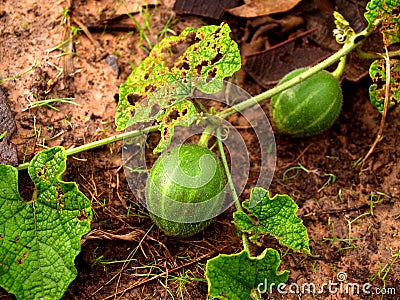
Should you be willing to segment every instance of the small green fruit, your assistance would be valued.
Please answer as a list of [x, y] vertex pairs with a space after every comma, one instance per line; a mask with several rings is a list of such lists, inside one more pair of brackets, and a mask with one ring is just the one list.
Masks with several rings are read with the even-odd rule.
[[[341, 110], [342, 102], [342, 92], [338, 80], [330, 73], [326, 71], [320, 71], [320, 72], [273, 97], [271, 103], [271, 112], [274, 124], [279, 133], [291, 135], [297, 137], [304, 137], [318, 134], [326, 130], [331, 127], [338, 117]], [[303, 68], [292, 71], [282, 79], [278, 85], [288, 81], [293, 78], [306, 71], [308, 68]]]
[[193, 235], [202, 230], [211, 223], [212, 219], [218, 212], [222, 206], [224, 199], [224, 189], [226, 181], [223, 169], [216, 155], [208, 149], [194, 144], [185, 144], [173, 148], [168, 151], [163, 153], [155, 162], [150, 172], [146, 185], [146, 197], [147, 205], [152, 219], [168, 236], [185, 237]]

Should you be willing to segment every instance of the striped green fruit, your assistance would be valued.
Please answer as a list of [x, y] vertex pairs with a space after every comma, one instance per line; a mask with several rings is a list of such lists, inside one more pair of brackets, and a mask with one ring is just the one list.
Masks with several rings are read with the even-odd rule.
[[178, 237], [185, 237], [193, 235], [199, 232], [211, 223], [213, 217], [217, 215], [223, 204], [224, 200], [224, 191], [226, 180], [223, 169], [218, 158], [213, 152], [206, 148], [193, 144], [185, 144], [173, 148], [168, 151], [163, 153], [155, 162], [150, 172], [146, 185], [146, 202], [152, 219], [162, 230], [166, 235]]
[[[342, 92], [338, 80], [330, 73], [326, 71], [321, 71], [311, 77], [273, 97], [271, 103], [271, 112], [274, 125], [279, 133], [291, 135], [297, 137], [304, 137], [318, 134], [330, 128], [339, 116], [342, 104]], [[307, 68], [303, 68], [292, 71], [282, 79], [278, 85], [283, 83], [299, 75], [307, 70]]]

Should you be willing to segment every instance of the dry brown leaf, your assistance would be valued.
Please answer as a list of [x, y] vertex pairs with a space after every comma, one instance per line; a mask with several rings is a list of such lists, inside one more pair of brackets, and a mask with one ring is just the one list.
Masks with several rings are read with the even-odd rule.
[[286, 74], [295, 69], [305, 67], [316, 64], [328, 56], [330, 52], [314, 46], [314, 48], [308, 41], [308, 36], [316, 30], [310, 30], [298, 36], [271, 47], [266, 50], [246, 56], [244, 60], [244, 69], [258, 84], [267, 89], [276, 84]]
[[137, 0], [133, 1], [122, 1], [122, 3], [116, 5], [116, 10], [114, 16], [115, 17], [117, 16], [131, 14], [139, 12], [141, 7], [145, 7], [147, 5], [157, 5], [159, 1], [157, 0]]
[[285, 12], [291, 9], [298, 4], [302, 0], [286, 0], [282, 1], [270, 0], [247, 0], [245, 4], [228, 10], [232, 14], [236, 16], [250, 18], [263, 16], [275, 13]]
[[173, 9], [177, 14], [188, 14], [193, 15], [210, 18], [217, 20], [221, 20], [224, 16], [227, 9], [235, 7], [244, 3], [240, 0], [180, 0], [175, 0], [174, 4]]

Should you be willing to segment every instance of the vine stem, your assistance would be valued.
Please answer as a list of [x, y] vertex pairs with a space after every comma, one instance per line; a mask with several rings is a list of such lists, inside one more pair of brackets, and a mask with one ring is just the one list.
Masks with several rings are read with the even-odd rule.
[[[239, 198], [236, 192], [235, 187], [233, 183], [231, 175], [225, 154], [222, 141], [221, 140], [221, 127], [216, 128], [216, 134], [219, 153], [220, 153], [221, 161], [223, 165], [227, 179], [227, 182], [233, 198], [235, 207], [237, 211], [243, 211], [243, 209], [240, 202], [239, 203]], [[242, 232], [242, 243], [245, 250], [250, 254], [249, 243], [248, 238], [246, 234]]]
[[[66, 156], [71, 156], [81, 152], [87, 151], [102, 146], [128, 138], [138, 136], [146, 132], [147, 133], [158, 131], [161, 125], [156, 125], [139, 130], [135, 130], [127, 132], [107, 138], [96, 141], [73, 148], [71, 148], [66, 150]], [[16, 168], [19, 170], [23, 170], [28, 168], [29, 162], [21, 164]]]
[[226, 118], [236, 113], [244, 110], [256, 104], [266, 100], [279, 93], [301, 82], [319, 72], [325, 69], [348, 54], [363, 42], [366, 37], [372, 33], [372, 28], [367, 28], [351, 37], [349, 42], [343, 45], [343, 47], [338, 51], [320, 63], [310, 68], [306, 71], [286, 82], [255, 96], [233, 106], [216, 114], [222, 118]]
[[[350, 41], [343, 46], [340, 50], [329, 57], [325, 60], [297, 76], [288, 81], [262, 93], [246, 100], [231, 107], [216, 114], [216, 116], [224, 119], [236, 113], [244, 110], [256, 104], [266, 100], [279, 93], [301, 82], [328, 67], [345, 56], [362, 43], [364, 39], [372, 33], [373, 29], [371, 28], [367, 28], [350, 38]], [[154, 125], [141, 130], [136, 130], [124, 133], [100, 140], [77, 147], [66, 150], [66, 155], [70, 156], [81, 152], [86, 151], [111, 143], [122, 140], [126, 138], [137, 136], [145, 132], [154, 132], [160, 129], [160, 125]], [[18, 165], [17, 170], [23, 170], [28, 168], [29, 162]], [[204, 143], [208, 136], [204, 136]]]
[[216, 127], [214, 124], [210, 124], [208, 125], [207, 125], [202, 134], [198, 142], [198, 145], [203, 147], [208, 148], [208, 143], [209, 141], [212, 136], [212, 134]]

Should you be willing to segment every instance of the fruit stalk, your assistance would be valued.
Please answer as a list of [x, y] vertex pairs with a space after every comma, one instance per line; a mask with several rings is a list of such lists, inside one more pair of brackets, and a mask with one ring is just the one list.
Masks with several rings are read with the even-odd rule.
[[344, 70], [346, 63], [346, 57], [348, 56], [344, 56], [340, 58], [339, 63], [337, 67], [331, 74], [332, 74], [338, 81]]

